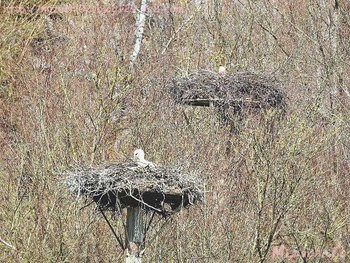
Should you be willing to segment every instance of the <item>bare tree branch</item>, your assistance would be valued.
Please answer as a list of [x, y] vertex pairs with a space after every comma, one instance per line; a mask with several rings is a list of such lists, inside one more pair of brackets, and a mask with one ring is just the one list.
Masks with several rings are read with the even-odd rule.
[[16, 247], [7, 242], [0, 237], [0, 242], [14, 250], [17, 250]]

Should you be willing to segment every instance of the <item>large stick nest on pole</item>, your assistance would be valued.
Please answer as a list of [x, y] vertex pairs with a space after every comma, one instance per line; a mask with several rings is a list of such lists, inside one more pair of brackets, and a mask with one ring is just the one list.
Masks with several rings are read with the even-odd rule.
[[154, 211], [160, 214], [167, 215], [177, 211], [181, 208], [189, 206], [203, 199], [203, 189], [198, 179], [190, 175], [185, 175], [178, 169], [167, 169], [160, 167], [153, 168], [147, 167], [140, 167], [133, 163], [121, 163], [108, 165], [95, 168], [77, 168], [71, 171], [65, 172], [65, 183], [70, 191], [79, 196], [84, 196], [92, 198], [102, 210], [120, 211], [120, 209], [128, 207], [141, 207], [146, 210]]
[[226, 113], [229, 108], [234, 115], [238, 115], [250, 112], [256, 112], [262, 109], [266, 109], [275, 108], [285, 112], [287, 106], [285, 96], [282, 85], [276, 79], [259, 75], [254, 73], [244, 72], [232, 74], [220, 74], [215, 72], [203, 70], [183, 77], [176, 77], [167, 85], [176, 103], [186, 104], [196, 106], [213, 106], [217, 108], [224, 119], [230, 118]]

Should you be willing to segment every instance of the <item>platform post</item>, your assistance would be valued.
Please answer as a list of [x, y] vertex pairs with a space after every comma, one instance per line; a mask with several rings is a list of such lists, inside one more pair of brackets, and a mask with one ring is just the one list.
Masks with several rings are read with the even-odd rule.
[[144, 237], [144, 233], [143, 212], [141, 207], [135, 207], [133, 208], [127, 208], [127, 213], [126, 236], [127, 247], [126, 252], [126, 263], [141, 263], [141, 254]]

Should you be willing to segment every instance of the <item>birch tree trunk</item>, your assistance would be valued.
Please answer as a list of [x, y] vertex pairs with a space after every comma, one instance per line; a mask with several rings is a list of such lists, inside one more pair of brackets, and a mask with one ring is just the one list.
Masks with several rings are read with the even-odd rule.
[[338, 46], [339, 16], [339, 5], [338, 0], [335, 0], [330, 8], [329, 13], [329, 36], [331, 48], [330, 61], [330, 70], [331, 74], [330, 79], [331, 88], [330, 95], [330, 99], [331, 109], [332, 113], [337, 110], [338, 106], [340, 97], [339, 98], [338, 81], [338, 77], [337, 75], [339, 70], [338, 63], [339, 63], [338, 58]]
[[139, 12], [137, 17], [136, 24], [136, 29], [135, 34], [134, 45], [132, 53], [130, 57], [130, 70], [133, 71], [134, 69], [134, 65], [140, 51], [142, 42], [144, 29], [146, 17], [147, 1], [148, 0], [142, 0], [141, 3]]
[[[334, 0], [332, 4], [329, 9], [329, 32], [330, 48], [331, 52], [330, 57], [330, 81], [331, 89], [329, 94], [330, 106], [331, 111], [332, 115], [336, 115], [340, 108], [342, 98], [340, 93], [339, 86], [338, 76], [340, 72], [338, 53], [338, 45], [339, 23], [339, 4], [338, 0]], [[335, 175], [338, 175], [338, 158], [339, 150], [336, 142], [338, 138], [334, 138], [332, 149], [333, 161], [333, 171]], [[340, 183], [337, 177], [337, 185], [340, 189]]]

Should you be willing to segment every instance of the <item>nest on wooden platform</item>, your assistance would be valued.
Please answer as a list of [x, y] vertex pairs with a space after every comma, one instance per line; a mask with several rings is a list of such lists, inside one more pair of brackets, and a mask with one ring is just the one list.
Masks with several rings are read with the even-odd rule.
[[190, 175], [185, 174], [179, 169], [167, 169], [160, 167], [153, 168], [149, 167], [140, 167], [133, 163], [121, 163], [108, 165], [95, 168], [77, 168], [71, 171], [65, 172], [65, 183], [69, 190], [78, 196], [84, 196], [92, 198], [97, 204], [99, 209], [120, 212], [121, 208], [136, 207], [141, 207], [146, 210], [154, 211], [165, 216], [175, 212], [183, 207], [187, 207], [203, 199], [203, 189], [198, 179]]
[[230, 74], [220, 74], [215, 72], [202, 70], [184, 77], [175, 77], [168, 85], [168, 87], [175, 101], [175, 102], [195, 106], [213, 106], [217, 108], [219, 114], [224, 119], [229, 119], [234, 115], [241, 115], [250, 112], [257, 112], [263, 109], [268, 109], [275, 108], [280, 110], [284, 113], [287, 107], [285, 93], [284, 95], [282, 84], [275, 79], [253, 73], [245, 72]]

